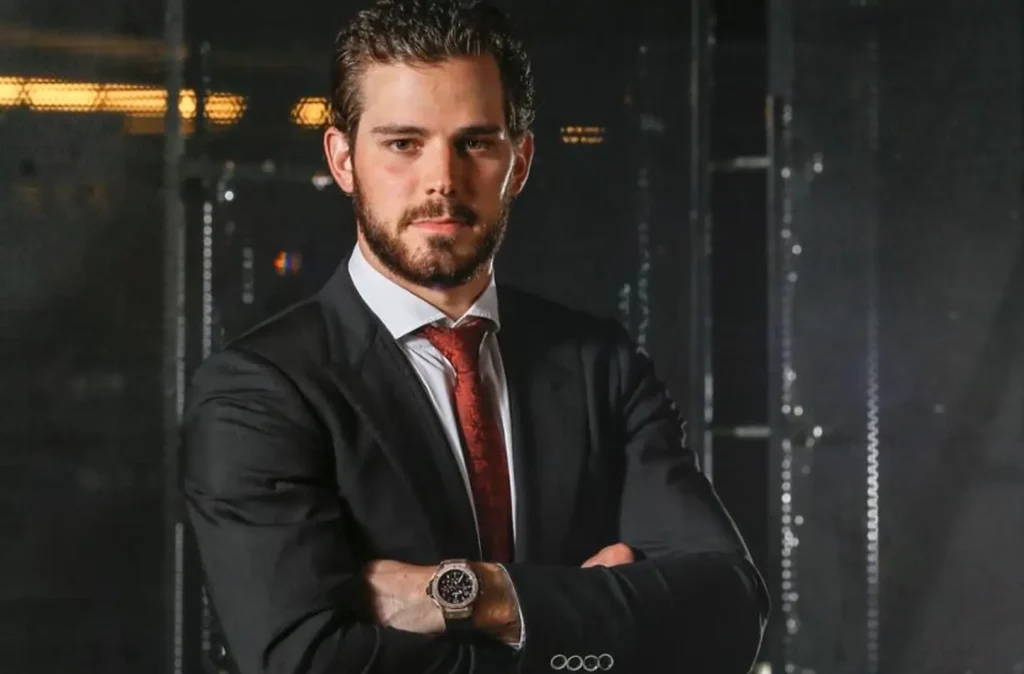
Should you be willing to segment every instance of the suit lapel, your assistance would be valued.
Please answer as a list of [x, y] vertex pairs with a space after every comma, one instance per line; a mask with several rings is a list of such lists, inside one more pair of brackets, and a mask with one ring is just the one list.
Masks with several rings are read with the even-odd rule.
[[537, 329], [538, 316], [529, 314], [513, 294], [506, 292], [499, 295], [502, 326], [498, 336], [509, 391], [517, 501], [517, 524], [516, 561], [557, 563], [571, 523], [587, 446], [587, 434], [583, 382], [578, 370], [578, 346], [569, 339], [554, 339], [549, 330]]
[[348, 275], [347, 264], [343, 264], [324, 290], [324, 297], [339, 313], [332, 329], [340, 332], [331, 341], [340, 349], [336, 356], [338, 363], [337, 380], [346, 397], [375, 435], [381, 448], [408, 489], [416, 496], [437, 542], [439, 556], [447, 558], [480, 559], [479, 543], [468, 494], [448, 440], [417, 375], [398, 345], [358, 296]]
[[[580, 372], [577, 343], [569, 336], [536, 324], [540, 319], [515, 290], [498, 290], [502, 327], [497, 336], [509, 392], [517, 502], [516, 561], [559, 563], [572, 520], [588, 446], [585, 382]], [[450, 444], [416, 373], [392, 337], [362, 301], [349, 278], [346, 259], [322, 291], [321, 298], [327, 308], [330, 339], [337, 364], [336, 379], [346, 398], [371, 430], [403, 484], [417, 498], [443, 558], [480, 559], [479, 544], [470, 501]]]

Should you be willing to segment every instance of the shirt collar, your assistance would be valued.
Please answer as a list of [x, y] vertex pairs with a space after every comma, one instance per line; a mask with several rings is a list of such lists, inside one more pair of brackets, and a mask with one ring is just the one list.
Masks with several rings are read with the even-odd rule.
[[489, 284], [465, 314], [454, 322], [437, 308], [399, 285], [379, 272], [365, 259], [357, 243], [348, 261], [348, 271], [358, 293], [370, 309], [381, 321], [395, 339], [399, 340], [414, 333], [426, 325], [436, 324], [454, 327], [470, 317], [489, 319], [495, 326], [495, 330], [500, 329], [497, 291], [493, 272]]

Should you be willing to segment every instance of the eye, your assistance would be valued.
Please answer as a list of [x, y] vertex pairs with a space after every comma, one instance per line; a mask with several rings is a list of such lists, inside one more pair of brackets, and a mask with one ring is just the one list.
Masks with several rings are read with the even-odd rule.
[[468, 138], [463, 141], [463, 146], [466, 151], [481, 151], [488, 150], [494, 146], [494, 141], [487, 138]]
[[405, 138], [397, 138], [385, 142], [385, 146], [391, 150], [400, 153], [406, 153], [415, 149], [415, 144], [413, 139]]

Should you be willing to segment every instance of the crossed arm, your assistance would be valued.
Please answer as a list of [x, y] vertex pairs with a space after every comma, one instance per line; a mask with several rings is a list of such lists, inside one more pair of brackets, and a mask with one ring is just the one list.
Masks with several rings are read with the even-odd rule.
[[[446, 630], [442, 612], [424, 590], [438, 567], [413, 565], [391, 560], [377, 560], [368, 565], [364, 573], [370, 592], [370, 603], [377, 624], [404, 631], [430, 635], [440, 635]], [[470, 564], [480, 580], [482, 590], [473, 615], [473, 625], [479, 631], [507, 645], [519, 644], [521, 640], [520, 608], [513, 588], [498, 565], [490, 563], [474, 563]], [[580, 568], [599, 566], [611, 567], [634, 562], [634, 553], [626, 544], [618, 543], [604, 548], [583, 563]]]
[[[291, 382], [264, 360], [239, 352], [224, 352], [207, 361], [197, 375], [185, 427], [184, 495], [214, 605], [240, 673], [289, 672], [312, 674], [431, 672], [438, 674], [492, 674], [545, 672], [556, 653], [611, 653], [618, 671], [651, 673], [687, 671], [742, 674], [748, 671], [760, 646], [768, 605], [763, 585], [729, 519], [681, 440], [678, 416], [647, 362], [622, 339], [616, 352], [613, 382], [624, 425], [626, 476], [621, 509], [621, 542], [643, 553], [644, 560], [617, 566], [592, 564], [585, 568], [514, 563], [505, 565], [511, 586], [487, 564], [476, 569], [492, 590], [476, 613], [477, 635], [441, 634], [437, 610], [423, 601], [431, 567], [409, 567], [385, 560], [363, 569], [344, 539], [331, 456], [314, 430], [319, 427]], [[528, 632], [522, 650], [507, 646], [518, 638], [517, 609], [521, 609]]]

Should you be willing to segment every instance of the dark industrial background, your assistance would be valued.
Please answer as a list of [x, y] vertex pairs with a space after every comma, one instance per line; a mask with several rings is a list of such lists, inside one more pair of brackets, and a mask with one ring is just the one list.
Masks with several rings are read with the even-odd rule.
[[[653, 358], [688, 417], [688, 436], [765, 574], [775, 603], [758, 674], [1024, 674], [1024, 234], [1022, 230], [1022, 8], [1018, 0], [644, 0], [604, 2], [504, 0], [532, 52], [539, 93], [536, 164], [498, 264], [499, 279], [622, 321]], [[355, 240], [350, 205], [328, 180], [320, 148], [332, 37], [357, 4], [349, 0], [265, 2], [0, 0], [0, 629], [0, 672], [15, 674], [218, 674], [231, 668], [210, 612], [177, 499], [177, 426], [188, 377], [198, 362], [248, 326], [319, 288]]]

